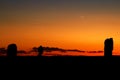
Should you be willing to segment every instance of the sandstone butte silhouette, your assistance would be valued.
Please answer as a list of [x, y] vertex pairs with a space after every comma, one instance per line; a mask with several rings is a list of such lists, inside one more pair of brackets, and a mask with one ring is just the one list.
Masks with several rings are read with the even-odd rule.
[[113, 38], [109, 38], [105, 40], [104, 45], [104, 56], [107, 57], [112, 57], [113, 45]]
[[[104, 42], [104, 56], [107, 57], [112, 57], [113, 45], [113, 38], [107, 38]], [[9, 44], [7, 48], [7, 56], [9, 57], [13, 57], [17, 56], [17, 48], [16, 44]], [[41, 46], [39, 47], [38, 48], [38, 54], [39, 52], [38, 56], [42, 56], [43, 52], [44, 52], [44, 48]]]
[[9, 44], [7, 48], [7, 56], [9, 57], [13, 57], [17, 56], [17, 48], [16, 44]]

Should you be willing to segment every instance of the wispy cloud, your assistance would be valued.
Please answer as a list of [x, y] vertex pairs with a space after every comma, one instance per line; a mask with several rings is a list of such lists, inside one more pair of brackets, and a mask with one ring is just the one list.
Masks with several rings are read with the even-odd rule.
[[[74, 49], [64, 49], [56, 47], [44, 47], [44, 51], [47, 52], [58, 51], [64, 53], [69, 52], [73, 52], [86, 53], [102, 53], [105, 52], [101, 50], [89, 51], [82, 50]], [[37, 47], [33, 47], [31, 51], [29, 52], [37, 52], [38, 50], [38, 48]]]

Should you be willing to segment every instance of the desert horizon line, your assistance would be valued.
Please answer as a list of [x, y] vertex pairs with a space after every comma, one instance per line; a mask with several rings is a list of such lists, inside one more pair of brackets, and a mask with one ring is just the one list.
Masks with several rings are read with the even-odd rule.
[[[38, 56], [42, 56], [44, 52], [48, 52], [57, 51], [64, 52], [64, 53], [69, 51], [70, 52], [74, 52], [89, 53], [103, 53], [104, 52], [104, 56], [107, 57], [112, 57], [113, 54], [114, 44], [113, 38], [107, 38], [106, 40], [105, 38], [104, 45], [104, 51], [99, 50], [100, 51], [85, 51], [74, 49], [65, 49], [54, 47], [44, 47], [41, 45], [38, 47], [33, 47], [31, 51], [28, 53], [33, 52], [38, 52]], [[10, 57], [14, 57], [17, 56], [18, 51], [20, 53], [26, 53], [26, 51], [22, 50], [24, 51], [19, 51], [16, 44], [9, 44], [7, 48], [7, 51], [5, 48], [1, 48], [1, 50], [0, 48], [1, 52], [6, 53], [8, 53], [6, 54]]]
[[[48, 47], [48, 46], [45, 47], [45, 46], [40, 45], [44, 49], [45, 52], [59, 51], [59, 52], [64, 52], [65, 53], [65, 52], [81, 52], [81, 53], [102, 53], [106, 51], [106, 45], [108, 49], [107, 51], [109, 51], [109, 48], [110, 48], [110, 50], [113, 50], [113, 38], [108, 38], [105, 40], [105, 42], [104, 42], [104, 50], [80, 50], [80, 49], [63, 49], [63, 48], [59, 48], [59, 47]], [[9, 45], [15, 45], [17, 53], [31, 53], [31, 52], [38, 52], [39, 49], [39, 47], [33, 47], [33, 48], [31, 48], [31, 50], [28, 51], [25, 51], [25, 50], [18, 50], [18, 46], [14, 43], [9, 44], [7, 48], [9, 47]], [[6, 48], [0, 48], [0, 53], [6, 53], [7, 52], [7, 49]], [[112, 51], [110, 51], [112, 55]], [[111, 39], [109, 40], [109, 39]], [[110, 41], [110, 40], [112, 40]], [[110, 47], [111, 47], [111, 48]], [[108, 53], [108, 52], [107, 53]]]
[[[87, 53], [103, 53], [105, 51], [103, 50], [88, 50], [74, 49], [67, 49], [56, 47], [43, 46], [45, 52], [48, 52], [57, 51], [65, 53], [66, 52], [74, 52]], [[32, 47], [34, 48], [30, 48], [32, 49], [28, 51], [24, 50], [17, 50], [18, 53], [24, 53], [37, 52], [38, 47]], [[0, 53], [8, 51], [7, 50], [7, 49], [3, 47], [0, 47]]]

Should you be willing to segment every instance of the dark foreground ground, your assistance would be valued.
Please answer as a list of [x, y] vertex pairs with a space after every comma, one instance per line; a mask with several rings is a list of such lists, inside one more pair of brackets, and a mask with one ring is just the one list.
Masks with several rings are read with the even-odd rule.
[[69, 57], [71, 56], [64, 57], [66, 56], [62, 57], [58, 56], [52, 57], [46, 57], [42, 56], [44, 57], [16, 57], [12, 58], [4, 57], [0, 57], [0, 65], [3, 64], [31, 64], [44, 65], [49, 64], [49, 65], [53, 64], [51, 65], [56, 64], [54, 65], [58, 64], [56, 65], [67, 64], [75, 64], [79, 65], [80, 63], [80, 65], [87, 64], [120, 64], [120, 57], [116, 56], [110, 57], [112, 58], [100, 57], [85, 57], [81, 56], [80, 58], [80, 56], [76, 57], [78, 56], [74, 57]]

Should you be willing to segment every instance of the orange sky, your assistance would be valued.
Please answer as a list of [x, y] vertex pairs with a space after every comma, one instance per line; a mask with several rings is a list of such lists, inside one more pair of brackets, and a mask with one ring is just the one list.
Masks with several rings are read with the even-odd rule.
[[[9, 5], [8, 7], [7, 5], [7, 9], [5, 5], [5, 9], [1, 11], [5, 14], [2, 14], [1, 12], [0, 16], [3, 16], [1, 20], [0, 21], [0, 36], [1, 40], [0, 43], [0, 47], [6, 47], [10, 43], [15, 43], [17, 44], [19, 49], [29, 50], [30, 49], [35, 46], [38, 47], [39, 45], [48, 46], [58, 47], [67, 49], [71, 49], [90, 50], [103, 50], [104, 46], [104, 41], [106, 38], [113, 37], [114, 39], [114, 52], [116, 52], [120, 53], [119, 51], [120, 45], [120, 17], [119, 12], [120, 11], [116, 10], [109, 9], [109, 4], [107, 7], [108, 10], [104, 10], [104, 8], [96, 9], [90, 8], [91, 10], [87, 8], [82, 9], [76, 8], [79, 6], [74, 6], [74, 7], [67, 5], [62, 8], [58, 8], [60, 7], [55, 5], [56, 6], [49, 7], [49, 5], [45, 5], [48, 7], [38, 9], [34, 8], [35, 9], [28, 9], [31, 8], [29, 3], [28, 7], [22, 8], [20, 5], [20, 10], [18, 5], [16, 9], [12, 7], [8, 10]], [[88, 3], [84, 3], [85, 5]], [[100, 4], [99, 7], [101, 6]]]

